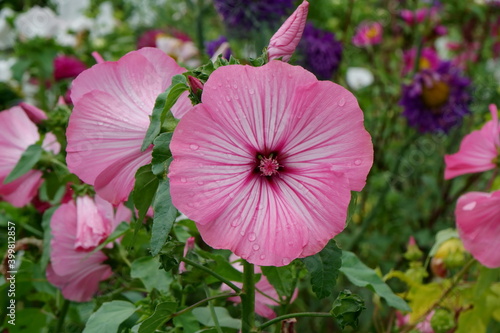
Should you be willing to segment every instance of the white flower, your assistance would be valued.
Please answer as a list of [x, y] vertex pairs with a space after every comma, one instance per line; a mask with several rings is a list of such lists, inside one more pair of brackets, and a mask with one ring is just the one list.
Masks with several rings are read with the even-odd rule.
[[180, 39], [174, 37], [166, 36], [158, 36], [156, 39], [156, 46], [161, 50], [178, 61], [180, 63], [192, 68], [200, 65], [200, 61], [197, 59], [198, 51], [195, 45], [192, 41], [184, 41]]
[[13, 16], [14, 12], [9, 8], [3, 8], [0, 12], [0, 50], [4, 50], [9, 48], [14, 45], [15, 39], [15, 32], [8, 23], [7, 20], [8, 17]]
[[5, 60], [0, 60], [0, 82], [7, 82], [11, 80], [12, 78], [12, 72], [11, 67], [15, 64], [16, 60], [15, 58], [9, 58]]
[[353, 90], [358, 90], [368, 86], [372, 84], [374, 80], [374, 76], [368, 69], [360, 67], [350, 67], [347, 69], [346, 78], [347, 83]]
[[114, 18], [114, 14], [113, 7], [112, 3], [107, 1], [102, 3], [99, 7], [99, 13], [95, 19], [94, 23], [90, 31], [91, 37], [96, 38], [104, 36], [111, 33], [116, 26], [116, 22]]
[[19, 14], [15, 21], [15, 26], [19, 34], [24, 38], [31, 39], [36, 37], [51, 38], [57, 33], [59, 26], [59, 22], [57, 17], [53, 11], [49, 8], [44, 7], [34, 6], [26, 12]]

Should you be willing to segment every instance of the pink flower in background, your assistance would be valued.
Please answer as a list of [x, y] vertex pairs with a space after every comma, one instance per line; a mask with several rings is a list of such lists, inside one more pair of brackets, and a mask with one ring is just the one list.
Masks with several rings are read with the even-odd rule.
[[82, 72], [88, 68], [82, 61], [75, 57], [71, 56], [62, 55], [55, 57], [53, 64], [54, 68], [54, 79], [59, 80], [69, 78], [74, 78], [78, 76]]
[[[85, 71], [73, 81], [71, 98], [75, 106], [70, 117], [66, 134], [68, 139], [67, 152], [67, 160], [68, 168], [85, 182], [94, 186], [98, 194], [103, 198], [115, 204], [126, 200], [133, 188], [135, 171], [140, 167], [151, 162], [151, 147], [142, 153], [140, 149], [150, 122], [150, 116], [157, 96], [170, 86], [173, 75], [183, 73], [185, 69], [177, 65], [174, 60], [156, 48], [143, 48], [129, 53], [116, 62], [106, 62], [98, 64]], [[178, 102], [172, 109], [174, 116], [180, 119], [192, 106], [185, 92], [180, 98]]]
[[22, 101], [19, 105], [24, 111], [28, 117], [33, 123], [37, 124], [41, 122], [42, 121], [47, 119], [47, 116], [44, 111], [30, 104], [23, 102]]
[[[21, 207], [27, 205], [35, 196], [42, 182], [42, 172], [38, 170], [31, 170], [22, 176], [9, 183], [4, 183], [5, 179], [14, 168], [24, 152], [29, 146], [35, 144], [40, 138], [36, 125], [32, 122], [21, 106], [16, 106], [0, 112], [0, 195], [3, 200], [8, 202], [17, 207]], [[52, 133], [47, 133], [42, 145], [45, 150], [58, 153], [61, 147]]]
[[413, 26], [417, 24], [422, 23], [428, 16], [431, 19], [437, 19], [437, 15], [439, 11], [439, 7], [434, 6], [430, 8], [421, 8], [414, 11], [408, 10], [407, 9], [401, 10], [400, 15], [403, 19], [409, 26]]
[[[268, 319], [272, 319], [277, 316], [272, 307], [281, 305], [279, 303], [273, 300], [279, 300], [280, 297], [275, 288], [271, 285], [265, 275], [261, 275], [260, 280], [255, 285], [256, 290], [255, 297], [255, 312], [261, 316]], [[243, 272], [243, 266], [236, 255], [232, 254], [229, 259], [233, 267], [242, 272]], [[241, 303], [241, 298], [237, 296], [226, 298], [230, 301], [236, 303]], [[254, 266], [254, 274], [262, 274], [262, 269], [258, 266]], [[221, 288], [222, 291], [232, 291], [232, 289], [226, 285], [222, 283]], [[294, 293], [292, 296], [291, 303], [295, 300], [298, 294], [298, 289], [295, 289]], [[232, 283], [241, 288], [244, 284], [237, 282]]]
[[122, 204], [118, 206], [115, 213], [112, 205], [97, 196], [93, 199], [87, 196], [77, 198], [76, 203], [72, 201], [61, 205], [54, 213], [51, 219], [51, 230], [52, 234], [51, 247], [51, 263], [47, 269], [47, 277], [50, 283], [61, 289], [63, 295], [66, 299], [78, 302], [89, 301], [99, 288], [99, 282], [110, 277], [112, 273], [111, 268], [103, 263], [108, 258], [100, 251], [88, 255], [91, 251], [106, 239], [122, 221], [128, 222], [131, 217], [131, 211]]
[[[195, 238], [193, 237], [189, 237], [186, 241], [183, 252], [183, 257], [187, 257], [186, 256], [190, 250], [194, 249], [195, 243]], [[179, 273], [182, 273], [186, 271], [185, 262], [181, 262], [179, 265]]]
[[272, 37], [267, 50], [269, 60], [277, 59], [281, 57], [283, 62], [288, 62], [296, 48], [302, 36], [307, 18], [309, 3], [305, 0], [284, 23]]
[[352, 40], [352, 42], [355, 46], [362, 47], [374, 45], [381, 43], [382, 39], [383, 28], [381, 24], [377, 22], [372, 22], [368, 23], [363, 23], [358, 26], [356, 33]]
[[500, 144], [500, 131], [498, 121], [498, 112], [496, 106], [491, 104], [489, 108], [492, 115], [492, 120], [488, 122], [479, 130], [477, 130], [465, 136], [461, 143], [459, 151], [451, 155], [445, 155], [445, 161], [446, 165], [445, 174], [445, 179], [450, 179], [464, 174], [471, 173], [481, 172], [493, 169], [497, 167]]
[[[420, 55], [419, 64], [418, 71], [427, 69], [434, 70], [438, 68], [440, 61], [439, 57], [437, 53], [434, 49], [430, 48], [423, 48]], [[404, 62], [403, 75], [410, 73], [414, 69], [417, 50], [413, 47], [412, 49], [405, 51], [403, 55]]]
[[282, 266], [299, 257], [305, 257], [319, 252], [328, 241], [344, 229], [351, 190], [361, 191], [373, 161], [373, 149], [370, 136], [363, 126], [363, 114], [354, 96], [344, 88], [329, 81], [318, 81], [313, 74], [300, 67], [277, 61], [272, 61], [261, 67], [236, 65], [221, 67], [214, 71], [204, 86], [202, 101], [183, 117], [175, 130], [170, 147], [174, 158], [169, 170], [172, 200], [175, 206], [196, 223], [204, 241], [214, 248], [231, 250], [237, 255], [254, 264]]
[[[424, 320], [416, 324], [414, 332], [416, 330], [421, 333], [434, 333], [434, 329], [433, 331], [431, 324], [431, 320], [434, 315], [435, 311], [433, 310], [426, 316]], [[403, 315], [400, 311], [396, 311], [396, 324], [398, 328], [403, 328], [408, 325], [410, 324], [410, 314]]]
[[463, 195], [458, 199], [457, 206], [455, 210], [456, 223], [459, 234], [463, 242], [464, 248], [472, 254], [475, 259], [485, 266], [492, 268], [500, 267], [500, 225], [499, 221], [500, 217], [500, 191], [496, 191], [491, 193], [475, 192], [470, 192]]

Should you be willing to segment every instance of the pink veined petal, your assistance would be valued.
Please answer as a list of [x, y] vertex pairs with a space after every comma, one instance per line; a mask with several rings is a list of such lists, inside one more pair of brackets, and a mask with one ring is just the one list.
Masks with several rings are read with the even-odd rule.
[[61, 146], [60, 145], [55, 135], [49, 132], [48, 134], [47, 132], [43, 141], [42, 146], [44, 150], [49, 151], [57, 155], [60, 151]]
[[499, 141], [500, 132], [498, 128], [498, 117], [495, 108], [491, 108], [493, 120], [489, 121], [479, 130], [474, 131], [464, 137], [462, 141], [458, 152], [451, 155], [445, 155], [445, 161], [446, 165], [445, 174], [445, 179], [450, 179], [465, 174], [486, 171], [497, 167], [493, 160], [498, 157]]
[[42, 183], [42, 172], [37, 170], [30, 170], [29, 172], [17, 179], [7, 184], [0, 184], [0, 194], [1, 198], [16, 207], [22, 207], [30, 203], [32, 199], [36, 196], [38, 189]]
[[465, 194], [458, 199], [457, 205], [455, 213], [458, 232], [466, 250], [470, 252], [479, 262], [488, 267], [493, 268], [500, 267], [500, 243], [498, 240], [500, 237], [500, 225], [499, 221], [500, 211], [500, 190], [492, 193], [472, 192]]
[[498, 111], [496, 105], [492, 104], [489, 105], [489, 110], [492, 116], [492, 122], [493, 124], [491, 129], [494, 140], [496, 147], [500, 147], [500, 138], [499, 133], [500, 133], [499, 129], [498, 116]]
[[78, 197], [76, 206], [77, 210], [77, 225], [75, 247], [76, 250], [91, 250], [99, 245], [103, 241], [104, 241], [111, 232], [111, 220], [103, 219], [93, 199], [87, 196], [83, 197]]
[[37, 124], [43, 120], [47, 119], [47, 116], [44, 111], [34, 106], [24, 102], [22, 102], [18, 104], [26, 113], [26, 114], [30, 119], [32, 122]]

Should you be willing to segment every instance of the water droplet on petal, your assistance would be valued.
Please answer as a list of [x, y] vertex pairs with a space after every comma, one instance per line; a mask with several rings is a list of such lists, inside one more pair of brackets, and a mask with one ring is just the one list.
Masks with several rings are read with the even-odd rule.
[[355, 165], [357, 166], [361, 165], [362, 161], [360, 159], [356, 159], [354, 162]]
[[200, 147], [196, 144], [190, 144], [190, 146], [189, 146], [191, 150], [198, 150], [199, 148]]
[[293, 246], [294, 244], [294, 242], [290, 242], [292, 241], [288, 242], [288, 246]]
[[266, 258], [266, 255], [262, 254], [261, 256], [260, 254], [260, 259], [263, 260]]
[[250, 88], [249, 90], [249, 94], [253, 95], [255, 92], [255, 90]]
[[291, 260], [290, 262], [290, 259], [285, 257], [285, 258], [282, 259], [282, 261], [283, 265], [287, 265], [290, 264]]
[[240, 233], [241, 236], [244, 236], [245, 235], [245, 231], [243, 230], [241, 230]]
[[186, 183], [187, 181], [188, 180], [184, 177], [181, 177], [180, 181], [183, 183]]
[[226, 96], [225, 98], [227, 102], [230, 102], [231, 101], [231, 97], [230, 96]]
[[233, 88], [236, 89], [238, 89], [238, 86], [235, 84], [233, 84]]
[[202, 185], [205, 183], [202, 181], [198, 181], [197, 183], [198, 185]]
[[346, 102], [345, 98], [341, 98], [338, 102], [338, 105], [342, 107], [343, 106], [344, 106]]
[[252, 247], [254, 251], [258, 251], [260, 248], [261, 247], [257, 244], [254, 244]]
[[248, 240], [252, 242], [256, 240], [256, 234], [252, 232], [252, 233], [249, 234], [248, 239]]
[[475, 207], [477, 203], [478, 202], [474, 201], [469, 203], [464, 206], [463, 205], [463, 210], [468, 211], [473, 210]]

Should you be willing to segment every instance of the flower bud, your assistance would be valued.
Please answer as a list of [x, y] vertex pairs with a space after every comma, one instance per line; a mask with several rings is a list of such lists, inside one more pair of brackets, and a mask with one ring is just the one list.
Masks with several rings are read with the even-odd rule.
[[267, 50], [269, 60], [277, 59], [281, 57], [283, 62], [288, 62], [296, 48], [302, 36], [307, 18], [309, 2], [304, 1], [284, 23], [272, 37]]
[[416, 261], [422, 258], [423, 253], [422, 252], [419, 248], [413, 236], [410, 236], [409, 241], [407, 246], [407, 250], [404, 254], [404, 256], [407, 260], [412, 261]]
[[445, 308], [441, 308], [436, 310], [430, 322], [431, 326], [435, 333], [445, 333], [449, 331], [455, 327], [455, 323], [454, 314]]

